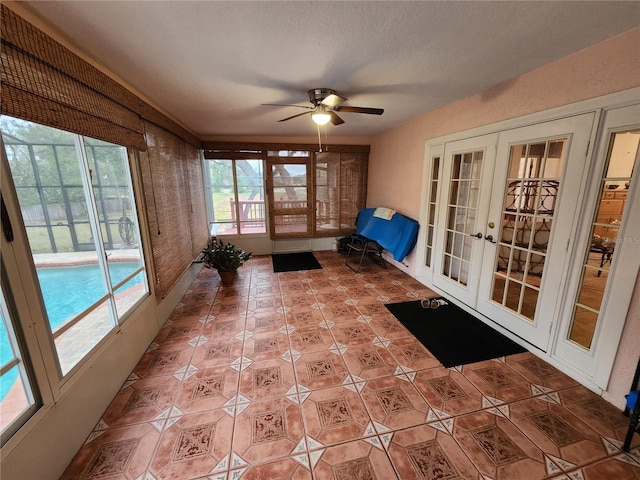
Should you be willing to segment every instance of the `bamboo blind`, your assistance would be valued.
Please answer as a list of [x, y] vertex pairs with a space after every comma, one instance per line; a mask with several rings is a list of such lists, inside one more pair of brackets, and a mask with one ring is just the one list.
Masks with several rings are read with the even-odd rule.
[[202, 160], [200, 150], [185, 142], [185, 160], [186, 164], [185, 175], [185, 183], [188, 189], [190, 204], [190, 236], [192, 243], [192, 258], [196, 258], [207, 243], [209, 239], [208, 222], [204, 200], [205, 196]]
[[4, 5], [0, 5], [0, 49], [2, 65], [1, 80], [1, 113], [140, 150], [145, 150], [143, 118], [160, 126], [199, 148], [202, 144], [199, 139], [102, 72], [28, 22]]
[[159, 302], [175, 284], [197, 255], [206, 242], [207, 235], [206, 218], [204, 214], [204, 194], [196, 192], [202, 180], [191, 178], [192, 175], [202, 178], [201, 165], [195, 161], [197, 157], [195, 149], [173, 134], [151, 123], [145, 123], [147, 144], [147, 153], [141, 155], [141, 169], [148, 215], [155, 270], [155, 292]]

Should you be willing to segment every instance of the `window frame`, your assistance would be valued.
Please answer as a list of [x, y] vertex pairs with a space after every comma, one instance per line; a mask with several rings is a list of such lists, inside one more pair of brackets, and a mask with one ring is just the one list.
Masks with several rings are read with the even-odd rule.
[[[139, 219], [139, 206], [133, 185], [134, 164], [132, 150], [124, 146], [105, 142], [107, 147], [112, 146], [119, 150], [119, 159], [125, 168], [123, 180], [126, 184], [128, 199], [131, 203], [130, 213], [135, 230], [138, 255], [134, 257], [138, 265], [123, 278], [113, 284], [108, 249], [114, 247], [104, 245], [103, 232], [103, 221], [97, 208], [97, 186], [92, 180], [92, 169], [87, 152], [88, 145], [83, 136], [60, 130], [73, 137], [73, 155], [77, 160], [88, 217], [99, 274], [105, 284], [105, 293], [91, 303], [82, 306], [82, 310], [75, 314], [56, 328], [51, 327], [35, 265], [35, 261], [26, 232], [26, 227], [20, 211], [20, 203], [17, 197], [16, 188], [12, 178], [11, 183], [19, 218], [20, 228], [24, 230], [28, 249], [27, 255], [33, 274], [34, 295], [38, 298], [42, 314], [35, 322], [43, 324], [37, 328], [49, 338], [46, 356], [52, 360], [57, 378], [63, 383], [82, 367], [89, 357], [117, 331], [144, 301], [152, 294], [148, 277], [150, 268], [144, 254], [144, 242]], [[79, 358], [64, 366], [61, 360], [62, 351], [56, 345], [56, 340], [75, 326], [80, 324], [97, 309], [106, 308], [109, 325], [102, 336], [83, 352]], [[140, 278], [144, 289], [124, 311], [120, 312], [116, 297], [120, 288], [135, 277]], [[2, 146], [2, 154], [6, 161], [7, 176], [13, 177], [4, 140]], [[51, 128], [35, 122], [27, 122], [35, 125]], [[21, 140], [26, 145], [32, 145], [26, 140]], [[99, 162], [98, 157], [94, 157], [93, 162]], [[62, 183], [57, 188], [65, 188]]]
[[[316, 170], [318, 154], [326, 153], [351, 154], [362, 154], [361, 181], [361, 187], [357, 194], [360, 201], [356, 209], [358, 211], [366, 206], [366, 200], [368, 165], [369, 145], [330, 145], [324, 146], [324, 152], [318, 152], [318, 146], [314, 144], [300, 144], [221, 142], [203, 142], [204, 160], [227, 159], [262, 159], [265, 188], [266, 220], [270, 239], [275, 240], [295, 238], [324, 238], [355, 234], [355, 218], [353, 218], [353, 225], [348, 227], [342, 224], [342, 214], [340, 214], [339, 228], [322, 230], [317, 227], [317, 211], [316, 207], [317, 197]], [[305, 163], [307, 168], [308, 207], [289, 214], [300, 213], [308, 214], [306, 232], [278, 234], [274, 232], [275, 216], [284, 213], [273, 206], [273, 181], [271, 167], [275, 162], [282, 163]], [[301, 152], [307, 152], [306, 156], [294, 155]], [[237, 234], [245, 237], [252, 234]], [[209, 199], [206, 207], [210, 209]], [[337, 211], [342, 211], [340, 205]]]

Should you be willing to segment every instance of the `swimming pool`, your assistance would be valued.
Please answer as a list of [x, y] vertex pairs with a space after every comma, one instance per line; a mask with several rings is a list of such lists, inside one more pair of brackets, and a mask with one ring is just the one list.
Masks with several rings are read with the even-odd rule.
[[[107, 292], [98, 265], [87, 265], [68, 268], [37, 268], [37, 273], [45, 305], [52, 330], [74, 317], [101, 298]], [[141, 266], [137, 263], [110, 263], [109, 268], [112, 284], [116, 284]], [[0, 365], [3, 365], [13, 357], [4, 324], [0, 321]], [[18, 370], [14, 368], [0, 378], [0, 401], [2, 401], [17, 378]], [[142, 283], [144, 273], [141, 272], [119, 288], [119, 292]]]

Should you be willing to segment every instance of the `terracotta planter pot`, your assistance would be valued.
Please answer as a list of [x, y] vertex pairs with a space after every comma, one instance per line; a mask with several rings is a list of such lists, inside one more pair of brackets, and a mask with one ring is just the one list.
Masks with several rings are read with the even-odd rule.
[[236, 271], [222, 271], [218, 270], [218, 272], [221, 278], [222, 282], [223, 285], [228, 286], [232, 285], [235, 277]]

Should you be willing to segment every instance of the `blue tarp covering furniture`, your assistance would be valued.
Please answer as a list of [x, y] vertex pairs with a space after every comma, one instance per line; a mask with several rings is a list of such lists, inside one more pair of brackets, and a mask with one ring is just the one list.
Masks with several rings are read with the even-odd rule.
[[356, 222], [356, 235], [349, 245], [349, 251], [347, 257], [347, 266], [351, 267], [348, 262], [352, 249], [361, 253], [358, 270], [365, 254], [371, 254], [379, 258], [386, 269], [382, 255], [383, 249], [388, 251], [396, 261], [402, 261], [415, 245], [419, 226], [417, 221], [397, 212], [393, 213], [390, 219], [380, 218], [374, 215], [376, 208], [365, 208], [359, 212]]

